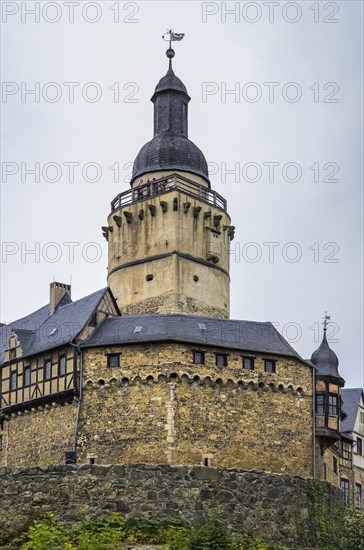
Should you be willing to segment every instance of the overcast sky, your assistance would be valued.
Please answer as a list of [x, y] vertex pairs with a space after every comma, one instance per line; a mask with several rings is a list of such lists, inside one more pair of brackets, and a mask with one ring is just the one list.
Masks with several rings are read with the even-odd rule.
[[11, 322], [47, 303], [50, 281], [71, 282], [73, 300], [106, 286], [107, 244], [101, 233], [114, 197], [129, 186], [130, 166], [142, 145], [152, 137], [152, 92], [168, 67], [161, 35], [171, 27], [187, 36], [175, 46], [174, 70], [186, 85], [190, 96], [189, 137], [202, 149], [211, 167], [211, 186], [228, 200], [228, 210], [237, 229], [231, 260], [231, 318], [274, 322], [279, 330], [302, 356], [308, 358], [322, 339], [322, 318], [326, 309], [331, 318], [328, 334], [340, 361], [340, 372], [350, 388], [363, 385], [363, 110], [363, 2], [229, 2], [225, 3], [215, 2], [2, 2], [2, 178], [1, 189], [2, 247], [1, 322]]

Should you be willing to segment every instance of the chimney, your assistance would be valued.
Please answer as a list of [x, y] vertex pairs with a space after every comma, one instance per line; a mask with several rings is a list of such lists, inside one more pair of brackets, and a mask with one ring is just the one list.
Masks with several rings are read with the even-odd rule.
[[59, 303], [63, 297], [67, 294], [71, 297], [71, 285], [61, 283], [57, 282], [50, 283], [50, 313], [53, 313], [56, 309]]

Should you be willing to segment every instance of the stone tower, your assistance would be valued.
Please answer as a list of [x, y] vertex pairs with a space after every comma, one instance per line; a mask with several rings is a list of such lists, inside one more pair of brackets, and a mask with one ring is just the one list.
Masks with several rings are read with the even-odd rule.
[[159, 82], [151, 99], [154, 105], [154, 138], [141, 148], [134, 163], [130, 190], [120, 194], [112, 201], [108, 224], [103, 230], [109, 244], [108, 271], [108, 283], [123, 314], [165, 313], [198, 314], [213, 317], [229, 318], [229, 256], [230, 242], [234, 235], [224, 198], [211, 189], [207, 164], [203, 153], [188, 137], [188, 105], [190, 98], [182, 81], [174, 73], [170, 62], [168, 72]]

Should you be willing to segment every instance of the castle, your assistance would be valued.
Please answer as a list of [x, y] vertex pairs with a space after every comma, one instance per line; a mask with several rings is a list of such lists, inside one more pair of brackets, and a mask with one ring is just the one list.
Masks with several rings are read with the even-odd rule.
[[342, 488], [346, 501], [354, 490], [356, 507], [362, 506], [364, 415], [363, 390], [343, 390], [344, 382], [338, 370], [338, 359], [326, 340], [326, 324], [323, 341], [309, 361], [302, 358], [269, 322], [229, 320], [229, 252], [235, 229], [229, 217], [226, 200], [211, 187], [207, 163], [201, 150], [188, 137], [188, 106], [190, 99], [185, 86], [172, 70], [173, 49], [168, 48], [169, 69], [156, 86], [152, 99], [154, 107], [154, 137], [142, 147], [135, 160], [129, 189], [111, 201], [111, 211], [102, 232], [109, 243], [107, 287], [73, 303], [69, 284], [51, 282], [49, 303], [21, 319], [1, 327], [0, 408], [0, 465], [9, 467], [70, 463], [202, 465], [212, 467], [258, 470], [324, 479]]

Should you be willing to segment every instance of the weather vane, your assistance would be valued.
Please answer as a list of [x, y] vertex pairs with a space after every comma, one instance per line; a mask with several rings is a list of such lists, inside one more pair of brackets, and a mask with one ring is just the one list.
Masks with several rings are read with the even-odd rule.
[[327, 315], [327, 311], [325, 311], [325, 316], [322, 318], [324, 319], [323, 324], [322, 322], [324, 329], [322, 330], [326, 331], [327, 329], [327, 321], [330, 320], [331, 320], [331, 316], [329, 316]]
[[169, 42], [169, 47], [166, 52], [166, 55], [169, 60], [169, 67], [171, 70], [172, 66], [172, 59], [175, 55], [175, 51], [172, 49], [171, 45], [172, 41], [180, 41], [184, 38], [185, 34], [183, 33], [175, 33], [173, 29], [169, 29], [166, 33], [161, 36], [164, 40]]

